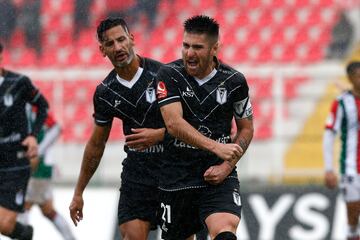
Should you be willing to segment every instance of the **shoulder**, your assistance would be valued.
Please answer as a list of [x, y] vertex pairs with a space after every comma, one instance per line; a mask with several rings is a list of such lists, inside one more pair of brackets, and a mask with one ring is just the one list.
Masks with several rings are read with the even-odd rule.
[[155, 75], [164, 64], [160, 62], [153, 59], [147, 58], [142, 58], [143, 62], [143, 66], [146, 71], [150, 72], [150, 74]]
[[177, 60], [172, 62], [165, 64], [160, 68], [159, 72], [160, 76], [161, 74], [165, 74], [174, 76], [174, 74], [184, 75], [185, 71], [184, 65], [182, 60], [180, 59]]
[[100, 95], [104, 94], [108, 90], [110, 85], [115, 81], [116, 81], [116, 73], [114, 69], [104, 78], [104, 80], [100, 82], [97, 86], [95, 91], [95, 95]]
[[5, 78], [10, 80], [14, 82], [26, 81], [30, 81], [30, 78], [27, 76], [26, 75], [11, 71], [7, 70], [6, 71]]
[[239, 84], [246, 84], [246, 79], [243, 73], [242, 73], [226, 64], [220, 61], [218, 69], [219, 74], [221, 74], [223, 78], [231, 80], [231, 82]]
[[346, 90], [344, 91], [339, 95], [336, 97], [335, 101], [340, 101], [338, 102], [345, 100], [347, 98], [352, 98], [354, 97], [351, 91], [350, 90]]

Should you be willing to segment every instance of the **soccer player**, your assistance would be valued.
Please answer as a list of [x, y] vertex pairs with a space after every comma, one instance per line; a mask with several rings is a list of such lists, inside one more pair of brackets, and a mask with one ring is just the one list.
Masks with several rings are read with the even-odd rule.
[[360, 147], [360, 127], [360, 62], [350, 62], [346, 69], [348, 79], [352, 85], [352, 89], [344, 91], [333, 101], [330, 113], [327, 119], [325, 131], [323, 138], [323, 153], [325, 168], [325, 185], [329, 188], [335, 188], [337, 185], [337, 177], [334, 171], [333, 163], [334, 155], [334, 144], [337, 134], [340, 133], [341, 144], [340, 163], [340, 189], [346, 203], [348, 224], [347, 240], [356, 240], [360, 239], [358, 222], [360, 210], [360, 157], [359, 153]]
[[[48, 105], [46, 100], [27, 76], [10, 71], [1, 67], [2, 61], [3, 46], [0, 43], [0, 233], [14, 239], [24, 240], [28, 240], [32, 239], [33, 229], [30, 225], [25, 225], [17, 222], [17, 214], [23, 211], [25, 194], [30, 174], [30, 164], [29, 159], [37, 156], [37, 142], [36, 138], [46, 118]], [[38, 113], [31, 132], [29, 131], [26, 110], [27, 103], [38, 107]]]
[[95, 126], [92, 134], [86, 146], [84, 154], [80, 173], [72, 201], [69, 208], [71, 217], [75, 225], [83, 218], [83, 199], [82, 195], [84, 190], [99, 164], [111, 129], [113, 118], [120, 118], [123, 122], [123, 129], [125, 136], [125, 144], [124, 149], [127, 154], [127, 158], [123, 160], [123, 167], [121, 178], [120, 198], [118, 208], [118, 221], [121, 234], [124, 239], [146, 240], [149, 230], [157, 226], [156, 213], [159, 205], [158, 198], [158, 185], [157, 174], [158, 164], [162, 162], [160, 158], [164, 148], [161, 142], [164, 136], [165, 128], [156, 100], [156, 74], [161, 65], [159, 62], [134, 54], [134, 38], [124, 20], [119, 18], [109, 18], [101, 22], [97, 29], [97, 35], [100, 45], [100, 50], [112, 63], [114, 68], [104, 80], [98, 86], [93, 97]]
[[[160, 199], [162, 210], [162, 236], [164, 240], [186, 239], [201, 229], [205, 223], [212, 240], [226, 240], [236, 239], [236, 230], [240, 220], [241, 204], [239, 189], [239, 183], [236, 170], [236, 164], [248, 147], [253, 136], [253, 130], [252, 109], [248, 93], [248, 87], [245, 77], [239, 72], [218, 60], [217, 55], [219, 44], [219, 25], [215, 20], [207, 16], [200, 15], [191, 17], [184, 22], [184, 29], [182, 49], [182, 58], [162, 67], [158, 72], [157, 99], [168, 133], [174, 137], [165, 137], [165, 153], [169, 156], [164, 158], [160, 176]], [[236, 135], [232, 141], [230, 136], [233, 117], [235, 118], [237, 129]]]
[[[73, 240], [75, 239], [66, 221], [55, 209], [53, 205], [53, 191], [52, 186], [53, 164], [51, 149], [52, 146], [60, 136], [61, 132], [61, 127], [55, 120], [50, 112], [38, 136], [39, 149], [38, 153], [38, 157], [30, 160], [33, 161], [34, 169], [28, 185], [28, 187], [25, 199], [25, 212], [19, 216], [19, 220], [24, 223], [28, 223], [29, 219], [28, 220], [29, 211], [34, 204], [39, 206], [43, 215], [49, 219], [60, 233], [65, 240]], [[37, 109], [33, 107], [28, 116], [31, 123], [37, 114]]]

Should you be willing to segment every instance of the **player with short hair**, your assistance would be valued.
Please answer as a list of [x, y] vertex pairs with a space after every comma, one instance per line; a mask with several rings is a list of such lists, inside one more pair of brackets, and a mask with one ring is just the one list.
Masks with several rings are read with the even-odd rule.
[[157, 174], [164, 147], [161, 142], [164, 136], [165, 128], [156, 100], [155, 90], [156, 86], [156, 74], [162, 64], [154, 60], [138, 56], [134, 51], [134, 38], [124, 20], [120, 18], [108, 18], [100, 23], [97, 29], [97, 33], [101, 51], [104, 57], [108, 57], [114, 68], [104, 80], [98, 85], [93, 98], [95, 111], [94, 115], [95, 125], [92, 135], [86, 146], [79, 177], [70, 206], [70, 214], [75, 226], [82, 219], [83, 199], [82, 195], [85, 188], [97, 168], [102, 156], [112, 126], [113, 118], [120, 118], [123, 122], [123, 129], [125, 136], [125, 144], [124, 149], [127, 155], [123, 162], [123, 167], [121, 178], [120, 198], [118, 208], [119, 229], [124, 239], [134, 239], [138, 240], [147, 239], [150, 229], [154, 229], [157, 225], [156, 215], [159, 204], [158, 199], [158, 183]]
[[347, 240], [360, 240], [359, 226], [360, 202], [360, 159], [360, 100], [360, 62], [355, 61], [348, 64], [346, 70], [348, 79], [352, 85], [351, 90], [345, 90], [333, 101], [329, 115], [326, 122], [326, 126], [323, 138], [323, 153], [325, 168], [325, 185], [330, 188], [335, 188], [337, 185], [337, 178], [334, 172], [333, 162], [334, 146], [336, 135], [340, 134], [341, 145], [340, 162], [340, 190], [346, 203], [348, 224]]
[[[241, 205], [239, 183], [236, 170], [236, 164], [243, 155], [250, 144], [253, 134], [252, 108], [248, 92], [248, 87], [245, 77], [241, 73], [218, 60], [217, 55], [219, 44], [219, 25], [215, 20], [207, 16], [200, 15], [191, 17], [184, 22], [184, 31], [182, 49], [182, 58], [162, 67], [158, 74], [157, 97], [161, 112], [169, 135], [165, 136], [165, 152], [168, 157], [164, 158], [160, 176], [160, 198], [162, 210], [162, 238], [167, 240], [187, 239], [206, 225], [212, 240], [226, 240], [236, 239], [236, 230], [240, 221]], [[233, 141], [230, 136], [233, 117], [235, 119], [237, 131]]]
[[[39, 90], [35, 87], [27, 76], [4, 69], [0, 66], [0, 233], [14, 239], [25, 240], [32, 240], [33, 228], [29, 225], [22, 224], [16, 221], [18, 213], [23, 211], [25, 195], [30, 174], [30, 164], [29, 159], [37, 156], [38, 151], [36, 138], [39, 133], [47, 115], [48, 103]], [[26, 103], [38, 107], [38, 113], [31, 131], [29, 127], [26, 112]], [[3, 51], [3, 47], [0, 43], [0, 64], [2, 64]]]

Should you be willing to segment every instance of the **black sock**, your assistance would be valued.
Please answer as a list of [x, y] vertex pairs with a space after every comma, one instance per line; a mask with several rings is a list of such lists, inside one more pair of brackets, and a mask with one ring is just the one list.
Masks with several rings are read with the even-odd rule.
[[18, 222], [16, 222], [15, 227], [13, 231], [9, 236], [10, 238], [14, 238], [20, 240], [32, 240], [33, 233], [33, 229], [32, 226], [28, 225], [24, 225]]
[[214, 239], [215, 240], [237, 240], [237, 238], [235, 234], [231, 232], [227, 231], [226, 232], [222, 232], [217, 235]]

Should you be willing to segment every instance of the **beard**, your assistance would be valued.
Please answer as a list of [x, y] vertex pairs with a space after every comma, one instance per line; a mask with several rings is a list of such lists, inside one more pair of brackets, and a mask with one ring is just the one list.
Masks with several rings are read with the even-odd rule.
[[129, 51], [129, 56], [125, 61], [121, 62], [119, 62], [113, 61], [113, 65], [116, 67], [120, 67], [118, 68], [124, 67], [130, 64], [134, 58], [135, 56], [134, 50], [132, 49], [130, 50]]

